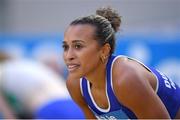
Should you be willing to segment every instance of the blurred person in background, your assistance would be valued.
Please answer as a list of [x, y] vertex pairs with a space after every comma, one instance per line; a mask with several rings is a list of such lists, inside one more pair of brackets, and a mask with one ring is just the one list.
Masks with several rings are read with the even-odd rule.
[[5, 98], [4, 100], [4, 96], [1, 92], [0, 95], [0, 119], [4, 119], [2, 118], [7, 119], [15, 119], [16, 117], [14, 112], [9, 104], [9, 102], [8, 104]]
[[[83, 115], [78, 107], [69, 97], [65, 84], [64, 79], [58, 75], [52, 70], [47, 67], [41, 63], [32, 60], [22, 59], [9, 59], [9, 57], [4, 57], [2, 61], [2, 58], [0, 64], [1, 65], [0, 88], [3, 95], [2, 97], [6, 103], [0, 102], [1, 108], [5, 105], [7, 109], [2, 110], [2, 117], [7, 118], [24, 118], [29, 119], [33, 118], [40, 119], [51, 119], [58, 118], [62, 119], [67, 118], [84, 118]], [[0, 53], [1, 56], [5, 56], [4, 55]]]
[[78, 18], [71, 22], [69, 26], [65, 31], [63, 44], [64, 52], [64, 60], [67, 66], [69, 72], [66, 84], [70, 94], [74, 100], [82, 109], [86, 117], [87, 118], [96, 119], [94, 118], [103, 119], [146, 119], [144, 118], [155, 119], [176, 119], [180, 118], [180, 89], [178, 85], [161, 72], [153, 68], [148, 67], [139, 61], [127, 56], [119, 55], [117, 56], [113, 55], [115, 44], [115, 34], [119, 29], [121, 21], [121, 18], [115, 9], [108, 7], [106, 8], [101, 8], [96, 11], [96, 14]]
[[60, 54], [64, 51], [61, 49], [59, 51], [59, 46], [55, 45], [56, 44], [46, 43], [42, 43], [42, 44], [37, 46], [33, 49], [32, 56], [34, 60], [35, 58], [35, 60], [40, 62], [44, 64], [54, 71], [59, 75], [63, 77], [64, 78], [68, 77], [67, 76], [67, 74], [65, 70], [66, 70], [65, 67], [65, 63], [64, 65], [62, 54]]
[[[9, 119], [15, 119], [16, 117], [14, 112], [12, 108], [7, 101], [8, 100], [4, 98], [6, 97], [4, 96], [2, 91], [0, 88], [0, 119], [4, 119], [2, 118]], [[2, 71], [1, 61], [3, 61], [7, 59], [9, 59], [9, 55], [8, 57], [5, 53], [0, 53], [0, 83], [1, 85], [2, 74], [1, 70]]]

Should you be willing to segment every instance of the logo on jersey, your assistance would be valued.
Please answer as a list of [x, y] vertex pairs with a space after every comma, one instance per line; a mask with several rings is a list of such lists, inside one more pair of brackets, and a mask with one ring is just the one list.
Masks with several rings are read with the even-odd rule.
[[120, 109], [121, 110], [114, 111], [104, 114], [101, 115], [95, 114], [98, 119], [101, 119], [106, 120], [104, 119], [108, 120], [112, 120], [125, 119], [129, 119], [129, 118], [126, 114], [125, 112]]
[[96, 116], [97, 119], [108, 120], [106, 119], [111, 120], [119, 120], [114, 116], [109, 116], [105, 115], [107, 116]]
[[164, 80], [165, 85], [166, 87], [171, 89], [172, 88], [176, 89], [175, 83], [164, 74], [161, 72], [157, 70], [160, 74], [161, 76]]

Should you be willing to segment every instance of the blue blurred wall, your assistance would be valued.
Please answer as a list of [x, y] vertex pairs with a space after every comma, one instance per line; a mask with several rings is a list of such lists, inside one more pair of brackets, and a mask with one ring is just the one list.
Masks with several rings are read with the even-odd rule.
[[[135, 58], [147, 65], [155, 67], [169, 76], [175, 81], [179, 84], [180, 84], [180, 37], [178, 36], [174, 37], [158, 36], [141, 36], [135, 35], [129, 36], [131, 35], [127, 36], [118, 36], [117, 39], [117, 44], [115, 52], [116, 55], [119, 54], [127, 55], [131, 57]], [[33, 55], [34, 49], [41, 47], [45, 44], [55, 48], [56, 52], [60, 54], [61, 55], [62, 54], [62, 50], [61, 45], [63, 39], [63, 35], [62, 34], [58, 35], [57, 34], [55, 35], [8, 35], [1, 37], [0, 44], [0, 50], [8, 52], [8, 53], [17, 54], [22, 57], [33, 59]]]

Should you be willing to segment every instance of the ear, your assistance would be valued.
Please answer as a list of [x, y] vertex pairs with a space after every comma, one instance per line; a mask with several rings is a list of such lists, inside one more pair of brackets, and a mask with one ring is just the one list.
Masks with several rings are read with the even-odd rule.
[[101, 49], [101, 56], [104, 56], [102, 57], [107, 58], [110, 54], [110, 52], [111, 48], [109, 43], [107, 43], [104, 45], [103, 46]]

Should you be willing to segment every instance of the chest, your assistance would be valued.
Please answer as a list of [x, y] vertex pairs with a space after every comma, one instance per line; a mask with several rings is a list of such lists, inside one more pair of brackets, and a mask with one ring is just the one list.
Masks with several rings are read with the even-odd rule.
[[109, 106], [108, 99], [108, 95], [105, 89], [99, 89], [91, 88], [90, 90], [91, 98], [94, 102], [94, 104], [95, 104], [99, 107], [103, 109], [107, 109]]

